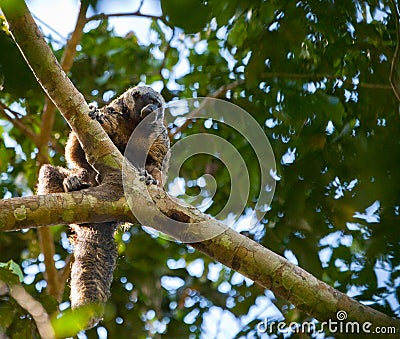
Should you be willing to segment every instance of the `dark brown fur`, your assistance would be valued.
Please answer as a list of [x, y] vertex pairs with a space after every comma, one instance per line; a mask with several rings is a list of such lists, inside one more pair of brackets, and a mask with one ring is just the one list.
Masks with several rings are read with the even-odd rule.
[[[75, 260], [72, 267], [71, 276], [71, 304], [73, 308], [89, 303], [103, 303], [107, 301], [110, 295], [110, 287], [117, 257], [117, 253], [113, 237], [118, 224], [110, 222], [96, 224], [70, 225], [75, 234], [73, 238]], [[137, 126], [150, 112], [163, 106], [164, 102], [163, 97], [150, 88], [142, 86], [130, 89], [106, 106], [90, 113], [92, 118], [98, 120], [115, 145], [123, 153], [132, 133]], [[85, 154], [75, 134], [71, 132], [65, 150], [66, 159], [72, 169], [45, 165], [40, 169], [37, 194], [43, 194], [79, 190], [92, 186], [96, 186], [100, 183], [96, 172], [87, 161]], [[132, 152], [140, 153], [145, 147], [150, 146], [145, 166], [147, 183], [155, 183], [152, 177], [162, 183], [163, 160], [165, 166], [168, 162], [169, 139], [163, 123], [163, 110], [158, 110], [154, 120], [146, 125], [144, 135], [141, 128], [136, 143], [136, 137]], [[93, 319], [92, 326], [100, 319]]]

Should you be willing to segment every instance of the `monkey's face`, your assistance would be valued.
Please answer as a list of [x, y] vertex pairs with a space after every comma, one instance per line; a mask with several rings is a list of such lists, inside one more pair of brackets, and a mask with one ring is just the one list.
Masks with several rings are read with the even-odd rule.
[[131, 97], [129, 101], [131, 101], [134, 105], [134, 110], [131, 111], [134, 116], [131, 115], [131, 118], [136, 119], [142, 120], [146, 117], [152, 112], [156, 111], [156, 115], [155, 120], [159, 120], [163, 119], [164, 110], [158, 108], [162, 108], [165, 102], [162, 96], [150, 87], [146, 86], [138, 86], [129, 90], [127, 93]]

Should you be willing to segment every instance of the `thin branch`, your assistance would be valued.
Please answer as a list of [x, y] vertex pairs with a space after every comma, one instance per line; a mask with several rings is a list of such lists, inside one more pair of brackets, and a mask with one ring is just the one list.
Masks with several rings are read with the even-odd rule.
[[[13, 126], [21, 131], [25, 136], [29, 138], [37, 145], [39, 144], [39, 136], [26, 126], [26, 124], [22, 123], [20, 119], [16, 116], [21, 116], [21, 114], [13, 110], [12, 110], [8, 107], [0, 102], [0, 116], [1, 116], [13, 124]], [[52, 138], [50, 138], [50, 146], [58, 152], [62, 151], [61, 150], [57, 142]], [[10, 112], [15, 116], [13, 117], [9, 116], [6, 111]]]
[[38, 135], [35, 133], [18, 119], [19, 118], [9, 116], [6, 112], [6, 110], [13, 113], [14, 114], [15, 112], [9, 109], [7, 106], [0, 102], [0, 115], [10, 122], [17, 128], [27, 137], [36, 143], [38, 140]]
[[87, 3], [81, 0], [81, 5], [77, 19], [74, 31], [72, 33], [70, 38], [67, 43], [65, 50], [60, 63], [62, 69], [67, 72], [71, 69], [76, 53], [76, 48], [82, 39], [84, 26], [86, 25], [86, 14], [88, 7]]
[[167, 43], [166, 47], [164, 51], [164, 57], [161, 64], [159, 68], [159, 71], [158, 73], [162, 79], [162, 70], [164, 69], [167, 59], [167, 57], [171, 49], [171, 43], [175, 36], [175, 32], [174, 30], [171, 37], [167, 42]]
[[60, 271], [60, 284], [64, 287], [67, 281], [70, 276], [71, 270], [72, 265], [74, 261], [74, 256], [71, 254], [69, 254], [66, 259], [64, 268]]
[[149, 14], [145, 14], [141, 13], [139, 10], [134, 12], [120, 13], [113, 13], [107, 14], [103, 13], [97, 14], [87, 18], [86, 21], [87, 22], [99, 20], [101, 20], [112, 17], [127, 17], [131, 16], [142, 17], [150, 19], [165, 21], [165, 17], [163, 16], [158, 16]]
[[[43, 306], [36, 300], [21, 286], [16, 284], [8, 287], [8, 291], [11, 297], [23, 308], [31, 315], [35, 322], [38, 330], [42, 339], [51, 339], [55, 338], [55, 334], [50, 322], [50, 318]], [[6, 285], [4, 282], [0, 281], [0, 286]]]
[[31, 12], [33, 17], [34, 17], [36, 21], [37, 21], [44, 26], [54, 33], [65, 42], [67, 40], [62, 34], [58, 32], [53, 28], [45, 22], [42, 20], [37, 16]]
[[171, 38], [167, 41], [165, 49], [161, 52], [165, 53], [161, 64], [160, 67], [152, 72], [148, 73], [149, 76], [155, 76], [159, 75], [161, 79], [165, 80], [162, 75], [162, 70], [164, 69], [167, 59], [167, 57], [171, 49], [171, 43], [175, 36], [175, 32], [174, 29]]
[[245, 80], [241, 79], [239, 79], [227, 85], [222, 86], [219, 88], [214, 92], [207, 96], [213, 98], [217, 98], [221, 97], [229, 91], [245, 83]]
[[141, 10], [144, 4], [144, 0], [141, 0], [139, 6], [137, 10], [137, 12], [141, 12]]
[[15, 118], [19, 119], [23, 117], [24, 115], [19, 112], [16, 111], [12, 109], [4, 104], [0, 102], [0, 105], [3, 109], [8, 111], [15, 116]]
[[37, 230], [40, 248], [42, 253], [44, 257], [44, 263], [46, 268], [44, 274], [45, 279], [47, 283], [46, 289], [47, 293], [55, 298], [59, 302], [61, 302], [60, 287], [59, 275], [57, 270], [55, 266], [55, 262], [54, 258], [55, 250], [54, 239], [50, 228], [46, 227], [39, 227]]

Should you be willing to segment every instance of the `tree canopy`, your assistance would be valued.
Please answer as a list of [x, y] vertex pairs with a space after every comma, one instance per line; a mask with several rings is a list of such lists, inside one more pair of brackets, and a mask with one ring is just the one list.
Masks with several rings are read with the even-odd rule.
[[[267, 135], [276, 158], [276, 189], [270, 208], [257, 227], [239, 229], [242, 233], [288, 259], [336, 289], [392, 317], [399, 317], [400, 235], [397, 231], [400, 209], [400, 140], [398, 62], [399, 11], [396, 1], [239, 1], [161, 0], [149, 15], [143, 8], [143, 1], [137, 3], [137, 11], [124, 13], [102, 12], [102, 1], [83, 1], [77, 27], [67, 43], [51, 33], [45, 38], [72, 81], [88, 102], [104, 105], [133, 85], [144, 83], [160, 90], [167, 102], [181, 98], [215, 97], [236, 104], [251, 114]], [[133, 337], [137, 338], [165, 336], [171, 338], [219, 337], [261, 337], [257, 325], [267, 317], [276, 320], [302, 322], [309, 318], [287, 301], [262, 288], [240, 274], [186, 246], [150, 235], [137, 224], [117, 232], [119, 257], [104, 320], [97, 328], [81, 333], [79, 337]], [[35, 192], [39, 165], [47, 162], [65, 167], [63, 151], [69, 132], [68, 125], [46, 97], [11, 37], [4, 17], [0, 17], [0, 140], [0, 191], [3, 199], [30, 195]], [[19, 275], [25, 288], [50, 313], [68, 308], [68, 283], [60, 272], [69, 265], [71, 249], [66, 225], [59, 225], [47, 229], [0, 233], [0, 262], [14, 261], [0, 271], [0, 280], [10, 279], [4, 272], [22, 269]], [[186, 160], [177, 177], [168, 177], [169, 184], [180, 182], [189, 196], [200, 190], [198, 179], [206, 172], [215, 178], [217, 190], [205, 212], [215, 216], [230, 196], [232, 182], [222, 162], [207, 155], [197, 155]], [[182, 126], [169, 125], [172, 143], [206, 130], [228, 140], [243, 156], [251, 179], [249, 196], [244, 215], [254, 208], [259, 193], [260, 165], [251, 145], [221, 122], [214, 122], [211, 129], [203, 122], [192, 121]], [[0, 292], [0, 330], [10, 336], [39, 337], [35, 323], [18, 301]], [[150, 22], [148, 37], [142, 41], [133, 31], [120, 36], [109, 22], [123, 16], [144, 18]], [[59, 306], [55, 293], [44, 293], [56, 285], [66, 286]], [[69, 321], [77, 320], [72, 315], [63, 319], [64, 333], [75, 335]], [[276, 332], [273, 337], [283, 337], [283, 333]], [[87, 5], [93, 15], [85, 14]]]

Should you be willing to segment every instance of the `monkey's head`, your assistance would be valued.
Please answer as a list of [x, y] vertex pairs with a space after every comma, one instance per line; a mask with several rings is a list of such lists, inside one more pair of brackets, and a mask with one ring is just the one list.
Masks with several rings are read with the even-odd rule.
[[165, 102], [162, 96], [150, 87], [146, 86], [137, 86], [126, 91], [123, 96], [124, 101], [128, 108], [130, 113], [130, 117], [137, 123], [142, 120], [152, 112], [156, 110], [156, 120], [162, 120], [164, 116], [164, 109], [158, 109], [164, 106]]

